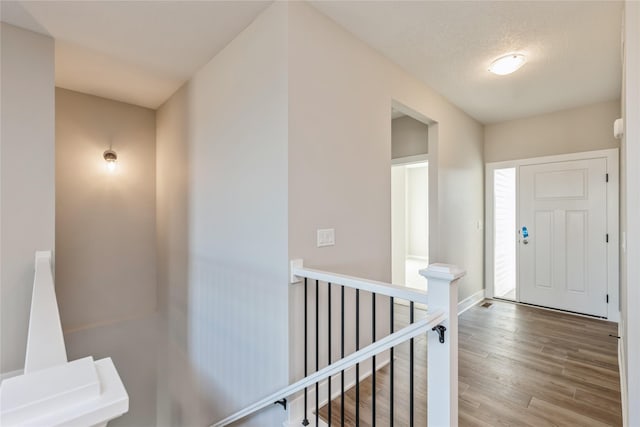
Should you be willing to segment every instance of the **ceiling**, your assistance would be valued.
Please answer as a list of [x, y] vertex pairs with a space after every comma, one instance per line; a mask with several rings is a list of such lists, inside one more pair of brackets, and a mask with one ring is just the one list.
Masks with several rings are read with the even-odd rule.
[[[620, 31], [623, 4], [615, 1], [469, 1], [313, 1], [312, 5], [352, 33], [439, 92], [473, 117], [486, 124], [619, 98], [621, 84]], [[63, 87], [156, 109], [182, 84], [224, 47], [269, 5], [271, 1], [1, 1], [2, 21], [51, 36], [56, 39], [56, 85]], [[490, 62], [498, 56], [514, 51], [526, 53], [529, 62], [517, 72], [507, 76], [495, 76], [487, 71]]]
[[[312, 1], [313, 6], [406, 70], [422, 80], [469, 114], [483, 123], [491, 123], [565, 109], [621, 97], [621, 42], [622, 2], [610, 1]], [[493, 59], [511, 52], [521, 52], [527, 54], [528, 62], [516, 73], [506, 76], [497, 76], [486, 71]]]
[[200, 68], [204, 65], [255, 19], [272, 1], [13, 1], [1, 0], [1, 21], [51, 36], [55, 39], [56, 73], [56, 85], [66, 88], [156, 109]]

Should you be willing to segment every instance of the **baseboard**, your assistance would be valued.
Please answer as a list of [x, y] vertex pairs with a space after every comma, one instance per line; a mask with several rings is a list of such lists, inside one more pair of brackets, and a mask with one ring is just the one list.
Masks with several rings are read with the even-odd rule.
[[[301, 394], [288, 402], [288, 418], [283, 427], [299, 427], [304, 417], [304, 395]], [[315, 387], [309, 387], [307, 395], [307, 415], [310, 427], [315, 427]], [[345, 370], [345, 392], [355, 386], [355, 366]], [[327, 397], [328, 385], [328, 381], [326, 380], [319, 384], [319, 407], [326, 405], [329, 400]], [[360, 383], [371, 375], [371, 360], [360, 363]], [[340, 376], [339, 374], [332, 377], [332, 389], [331, 398], [332, 400], [340, 396], [341, 392], [340, 387]], [[386, 351], [376, 357], [376, 371], [389, 364], [389, 353]], [[317, 427], [323, 427], [327, 424], [320, 420]]]
[[458, 303], [458, 316], [481, 302], [485, 299], [485, 290], [483, 289], [468, 297]]

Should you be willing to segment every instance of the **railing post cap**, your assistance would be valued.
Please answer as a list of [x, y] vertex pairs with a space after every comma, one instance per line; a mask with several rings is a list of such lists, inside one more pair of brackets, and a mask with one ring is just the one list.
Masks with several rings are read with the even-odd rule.
[[465, 275], [466, 275], [466, 271], [463, 269], [454, 265], [439, 263], [435, 263], [429, 265], [426, 269], [422, 269], [419, 273], [424, 277], [428, 279], [434, 279], [447, 280], [452, 282], [459, 279]]

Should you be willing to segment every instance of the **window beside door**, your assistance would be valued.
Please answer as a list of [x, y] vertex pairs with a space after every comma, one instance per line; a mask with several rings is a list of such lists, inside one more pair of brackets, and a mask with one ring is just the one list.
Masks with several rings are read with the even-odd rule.
[[502, 299], [516, 300], [516, 167], [507, 168], [494, 170], [494, 261], [494, 296]]

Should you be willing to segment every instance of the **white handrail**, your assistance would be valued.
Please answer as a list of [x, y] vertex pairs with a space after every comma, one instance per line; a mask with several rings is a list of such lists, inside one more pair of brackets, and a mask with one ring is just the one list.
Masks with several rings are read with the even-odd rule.
[[301, 260], [296, 260], [291, 262], [291, 283], [297, 283], [306, 278], [331, 283], [378, 294], [407, 300], [423, 304], [427, 304], [427, 292], [422, 290], [410, 288], [372, 280], [365, 279], [303, 267]]
[[[416, 322], [371, 344], [360, 350], [300, 380], [229, 416], [215, 423], [212, 427], [224, 427], [270, 405], [279, 400], [286, 398], [346, 369], [369, 358], [430, 330], [435, 326], [445, 321], [447, 317], [445, 311], [429, 312], [426, 318]], [[336, 281], [331, 283], [340, 283]]]

